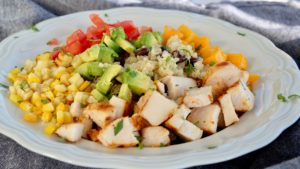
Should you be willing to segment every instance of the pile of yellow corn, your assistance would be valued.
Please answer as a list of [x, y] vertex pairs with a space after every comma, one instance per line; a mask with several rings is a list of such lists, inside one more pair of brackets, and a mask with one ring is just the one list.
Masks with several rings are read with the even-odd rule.
[[9, 99], [24, 111], [23, 119], [28, 122], [33, 123], [37, 122], [40, 120], [47, 124], [44, 130], [44, 132], [48, 135], [52, 134], [60, 125], [73, 122], [73, 118], [69, 108], [71, 103], [75, 101], [84, 104], [95, 102], [95, 99], [90, 94], [92, 87], [90, 81], [85, 81], [79, 74], [74, 71], [82, 62], [79, 56], [72, 57], [62, 53], [59, 56], [55, 61], [51, 59], [50, 53], [46, 53], [37, 56], [35, 61], [27, 60], [23, 68], [16, 68], [10, 71], [7, 78], [14, 84], [9, 87]]

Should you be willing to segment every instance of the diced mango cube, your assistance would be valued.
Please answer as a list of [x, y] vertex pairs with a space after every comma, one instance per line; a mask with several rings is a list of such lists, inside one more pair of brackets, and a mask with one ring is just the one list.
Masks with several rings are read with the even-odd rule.
[[261, 76], [257, 74], [250, 74], [248, 80], [248, 82], [246, 82], [250, 85], [252, 85], [261, 78]]
[[211, 49], [211, 52], [208, 57], [206, 57], [208, 56], [204, 57], [203, 62], [203, 64], [212, 64], [212, 65], [220, 63], [226, 61], [227, 57], [226, 59], [227, 56], [223, 54], [223, 53], [219, 47], [215, 47], [215, 49], [214, 47], [212, 51]]
[[227, 55], [227, 61], [228, 61], [235, 65], [239, 68], [243, 70], [246, 70], [248, 66], [248, 62], [246, 57], [242, 54], [238, 54], [230, 53], [228, 54]]

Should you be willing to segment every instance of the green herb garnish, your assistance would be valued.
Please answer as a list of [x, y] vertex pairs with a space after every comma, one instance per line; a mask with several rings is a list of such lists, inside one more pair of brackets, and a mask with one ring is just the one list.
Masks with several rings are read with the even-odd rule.
[[18, 100], [17, 103], [19, 104], [23, 102], [22, 100]]
[[22, 90], [25, 91], [26, 85], [27, 85], [25, 81], [22, 81], [19, 85]]
[[8, 89], [10, 87], [2, 83], [0, 83], [0, 87]]
[[140, 142], [139, 141], [138, 147], [141, 151], [144, 147], [144, 145]]
[[142, 136], [135, 136], [138, 141], [141, 142], [142, 142], [143, 138]]
[[212, 67], [213, 66], [217, 63], [216, 62], [212, 62], [208, 65]]
[[210, 146], [206, 148], [210, 149], [214, 149], [218, 147], [216, 146]]
[[287, 100], [285, 96], [284, 97], [281, 93], [277, 95], [277, 99], [282, 102], [287, 102]]
[[292, 100], [295, 99], [300, 99], [300, 95], [294, 94], [290, 95], [289, 94], [288, 99]]
[[124, 119], [120, 120], [114, 128], [114, 135], [116, 135], [122, 130], [123, 126], [123, 120]]
[[165, 61], [167, 62], [165, 63], [169, 63], [171, 61], [172, 57], [171, 56], [167, 56]]
[[237, 32], [238, 35], [242, 36], [246, 36], [246, 34], [245, 33]]
[[179, 50], [188, 55], [191, 55], [191, 52], [189, 50], [185, 49], [181, 49]]
[[195, 69], [193, 65], [190, 63], [188, 63], [185, 68], [185, 72], [186, 72], [188, 76], [192, 74], [193, 73]]
[[34, 32], [39, 32], [39, 29], [35, 26], [37, 25], [32, 25], [31, 30]]
[[163, 143], [160, 143], [160, 147], [166, 147], [167, 145]]
[[49, 100], [47, 99], [43, 99], [40, 101], [44, 104], [50, 103], [49, 102]]
[[106, 13], [103, 15], [106, 17], [108, 17], [108, 14]]
[[53, 51], [56, 51], [61, 49], [62, 48], [58, 46], [58, 47], [53, 48]]

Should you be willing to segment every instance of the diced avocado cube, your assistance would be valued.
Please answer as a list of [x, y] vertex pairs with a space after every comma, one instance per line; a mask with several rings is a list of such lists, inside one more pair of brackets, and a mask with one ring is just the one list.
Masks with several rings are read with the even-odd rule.
[[116, 78], [116, 79], [118, 82], [122, 83], [122, 74], [119, 74]]
[[154, 44], [158, 44], [159, 43], [157, 39], [155, 37], [152, 32], [146, 32], [142, 34], [142, 36], [141, 34], [137, 40], [137, 45], [141, 45], [137, 47], [145, 46], [149, 48], [153, 46]]
[[105, 68], [103, 68], [99, 67], [99, 62], [87, 62], [89, 63], [84, 63], [79, 66], [76, 70], [76, 72], [77, 72], [82, 76], [88, 79], [91, 79], [92, 77], [101, 76], [104, 72]]
[[150, 77], [143, 73], [139, 71], [132, 69], [127, 69], [126, 71], [122, 73], [122, 82], [128, 84], [128, 85], [132, 92], [139, 95], [144, 93], [148, 90], [154, 87], [154, 84]]
[[90, 76], [94, 76], [95, 77], [100, 76], [104, 73], [105, 69], [105, 68], [99, 66], [99, 63], [101, 62], [90, 62], [88, 65], [88, 73]]
[[159, 44], [163, 43], [161, 42], [163, 41], [161, 32], [152, 32], [152, 33], [155, 37]]
[[97, 60], [99, 55], [100, 49], [99, 45], [93, 45], [93, 46], [89, 48], [84, 52], [80, 54], [80, 58], [85, 62], [89, 62]]
[[100, 50], [98, 59], [100, 62], [107, 63], [112, 63], [114, 62], [114, 58], [117, 58], [118, 56], [118, 54], [112, 49], [103, 45], [101, 45], [99, 46]]
[[123, 83], [121, 86], [118, 96], [122, 99], [123, 99], [130, 103], [132, 99], [132, 93], [128, 85], [129, 84]]
[[107, 99], [105, 96], [106, 95], [101, 94], [98, 90], [94, 89], [93, 91], [92, 89], [91, 95], [98, 101], [103, 101]]
[[109, 66], [102, 76], [101, 77], [99, 81], [98, 81], [96, 85], [96, 89], [102, 93], [102, 94], [106, 94], [109, 90], [113, 84], [111, 81], [114, 77], [115, 77], [121, 72], [122, 68], [122, 66], [115, 64], [110, 66]]
[[105, 35], [103, 37], [103, 41], [107, 46], [115, 51], [115, 52], [120, 53], [122, 50], [119, 45], [114, 42], [109, 36]]
[[119, 38], [115, 38], [117, 39], [115, 40], [118, 45], [127, 52], [130, 53], [134, 53], [135, 49], [135, 48], [131, 43], [126, 40], [122, 38], [118, 37]]
[[123, 39], [126, 39], [127, 37], [126, 33], [125, 33], [123, 28], [121, 27], [116, 27], [118, 28], [114, 28], [110, 29], [110, 34], [112, 39], [114, 40], [119, 37]]

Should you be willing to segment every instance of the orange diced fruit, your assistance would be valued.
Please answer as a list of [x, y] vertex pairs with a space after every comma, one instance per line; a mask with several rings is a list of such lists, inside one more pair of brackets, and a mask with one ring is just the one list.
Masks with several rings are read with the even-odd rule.
[[210, 45], [209, 38], [205, 36], [201, 37], [197, 36], [194, 38], [194, 45], [195, 49], [199, 48], [199, 47], [201, 48], [199, 49], [204, 48]]
[[163, 39], [163, 43], [165, 44], [171, 36], [177, 35], [180, 39], [181, 38], [183, 37], [182, 33], [181, 33], [173, 28], [166, 25], [164, 28]]
[[252, 85], [261, 78], [260, 75], [256, 74], [250, 74], [248, 80], [247, 84], [248, 83], [250, 85]]
[[186, 38], [192, 35], [193, 34], [195, 33], [187, 26], [183, 24], [179, 26], [178, 31], [183, 34], [183, 38]]
[[219, 47], [215, 47], [210, 49], [209, 50], [208, 52], [203, 59], [203, 63], [206, 64], [216, 64], [226, 61], [227, 57], [227, 55], [224, 55], [224, 54]]
[[227, 54], [227, 61], [228, 61], [235, 65], [239, 68], [243, 70], [246, 70], [248, 66], [248, 62], [246, 57], [242, 54]]

